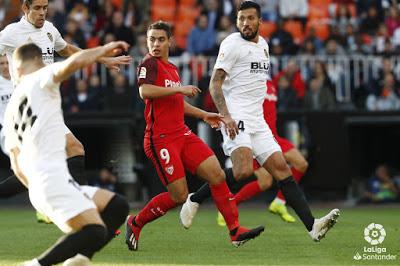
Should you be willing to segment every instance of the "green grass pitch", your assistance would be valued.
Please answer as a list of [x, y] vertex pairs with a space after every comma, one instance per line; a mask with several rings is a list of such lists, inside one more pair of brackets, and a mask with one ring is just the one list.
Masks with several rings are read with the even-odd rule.
[[[209, 206], [200, 210], [191, 229], [185, 231], [179, 224], [179, 209], [172, 211], [160, 219], [148, 225], [142, 230], [138, 252], [129, 252], [124, 242], [124, 227], [121, 235], [115, 239], [99, 253], [94, 257], [94, 265], [400, 265], [400, 211], [398, 206], [386, 208], [379, 207], [342, 209], [339, 221], [336, 225], [320, 243], [315, 243], [311, 241], [303, 225], [298, 221], [294, 224], [283, 223], [280, 218], [267, 212], [264, 207], [249, 208], [244, 205], [240, 209], [240, 218], [242, 225], [249, 226], [266, 225], [266, 231], [258, 238], [249, 242], [238, 248], [234, 248], [229, 242], [227, 230], [216, 225], [216, 211]], [[19, 265], [22, 261], [30, 259], [38, 255], [53, 243], [62, 233], [53, 225], [38, 224], [35, 220], [35, 215], [33, 209], [10, 209], [0, 208], [0, 265]], [[398, 255], [396, 260], [353, 260], [354, 255], [358, 252], [362, 255], [364, 247], [372, 247], [364, 239], [364, 228], [371, 223], [378, 223], [383, 225], [387, 234], [386, 239], [379, 247], [386, 248], [386, 254]], [[329, 209], [314, 209], [314, 215], [320, 216], [326, 213]]]

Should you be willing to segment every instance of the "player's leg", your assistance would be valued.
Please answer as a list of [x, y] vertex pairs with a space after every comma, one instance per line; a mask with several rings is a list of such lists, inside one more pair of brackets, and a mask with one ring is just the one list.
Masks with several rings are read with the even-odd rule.
[[182, 140], [177, 140], [173, 142], [164, 143], [160, 143], [156, 145], [152, 142], [145, 142], [144, 146], [146, 155], [152, 162], [155, 167], [159, 177], [162, 182], [167, 188], [168, 192], [161, 193], [152, 198], [142, 210], [135, 216], [128, 216], [126, 227], [126, 243], [129, 249], [134, 251], [138, 249], [138, 243], [140, 234], [143, 227], [148, 223], [164, 215], [169, 210], [175, 207], [186, 200], [188, 193], [187, 185], [185, 175], [185, 171], [180, 156], [180, 150], [182, 145]]
[[66, 146], [67, 160], [68, 168], [73, 178], [77, 182], [81, 185], [87, 184], [87, 178], [85, 174], [85, 154], [84, 147], [81, 142], [77, 139], [67, 127], [65, 127], [66, 137]]
[[[237, 181], [245, 179], [249, 182], [258, 178], [253, 174], [252, 163], [252, 158], [251, 143], [250, 136], [242, 131], [233, 141], [222, 130], [223, 137], [224, 139], [223, 148], [226, 155], [231, 157], [232, 162], [233, 166], [232, 170], [226, 169], [225, 173], [226, 179], [228, 185], [231, 190], [237, 185]], [[193, 194], [190, 195], [190, 200], [196, 203], [201, 204], [206, 199], [210, 197], [211, 193], [208, 184], [204, 184], [200, 189]]]
[[[284, 156], [285, 160], [291, 165], [291, 169], [292, 175], [295, 181], [299, 184], [299, 182], [306, 171], [308, 167], [308, 163], [299, 151], [290, 142], [285, 139], [278, 137], [277, 139], [282, 149]], [[289, 222], [295, 222], [295, 218], [289, 214], [285, 205], [286, 201], [281, 190], [279, 190], [277, 194], [275, 199], [270, 203], [269, 210], [273, 213], [278, 214], [284, 221]]]
[[12, 175], [1, 181], [0, 182], [0, 198], [8, 198], [23, 192], [27, 191], [27, 189], [19, 180], [15, 175]]
[[107, 240], [107, 230], [105, 225], [101, 219], [97, 209], [89, 209], [77, 215], [66, 222], [72, 233], [63, 236], [50, 248], [37, 258], [38, 263], [42, 266], [54, 265], [67, 260], [79, 254], [82, 260], [89, 261], [95, 252], [101, 249], [105, 244]]
[[[282, 152], [278, 151], [269, 156], [265, 156], [266, 159], [262, 166], [277, 179], [280, 188], [287, 202], [295, 211], [309, 232], [313, 240], [319, 241], [334, 224], [339, 216], [339, 210], [336, 209], [331, 211], [328, 215], [319, 219], [314, 218], [303, 193], [294, 179], [291, 174], [291, 172], [283, 156]], [[260, 155], [258, 159], [260, 163], [263, 159], [264, 155]]]

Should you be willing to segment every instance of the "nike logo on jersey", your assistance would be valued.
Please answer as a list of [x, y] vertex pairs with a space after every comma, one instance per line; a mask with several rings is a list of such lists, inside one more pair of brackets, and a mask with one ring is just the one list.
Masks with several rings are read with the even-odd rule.
[[278, 100], [277, 96], [273, 94], [268, 94], [267, 92], [265, 99], [266, 100], [276, 102]]

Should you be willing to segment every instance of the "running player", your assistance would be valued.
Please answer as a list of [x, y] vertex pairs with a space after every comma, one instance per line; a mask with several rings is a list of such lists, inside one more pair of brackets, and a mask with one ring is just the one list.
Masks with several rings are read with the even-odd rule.
[[74, 181], [68, 170], [66, 160], [64, 122], [61, 107], [60, 83], [76, 71], [89, 65], [102, 56], [112, 56], [128, 49], [128, 44], [124, 42], [114, 42], [104, 46], [79, 52], [63, 62], [52, 64], [46, 66], [43, 61], [41, 48], [32, 43], [23, 45], [16, 49], [13, 56], [14, 77], [18, 83], [7, 107], [4, 120], [5, 142], [5, 150], [10, 156], [11, 165], [14, 172], [23, 184], [28, 187], [30, 201], [35, 208], [49, 217], [66, 235], [60, 238], [53, 246], [38, 257], [22, 265], [28, 266], [49, 266], [65, 261], [64, 265], [90, 265], [90, 258], [114, 237], [114, 233], [124, 221], [129, 209], [128, 203], [123, 198], [108, 191], [88, 186], [81, 186]]
[[171, 209], [186, 201], [188, 193], [185, 170], [195, 173], [206, 181], [210, 187], [211, 194], [219, 210], [224, 217], [228, 227], [232, 244], [238, 246], [257, 236], [264, 230], [263, 226], [250, 230], [240, 226], [238, 219], [238, 212], [235, 204], [230, 198], [230, 192], [224, 178], [224, 174], [215, 155], [210, 148], [187, 127], [184, 122], [184, 115], [190, 116], [202, 119], [213, 127], [218, 127], [222, 118], [218, 114], [206, 112], [191, 105], [184, 100], [184, 96], [195, 97], [200, 91], [196, 86], [182, 86], [177, 67], [168, 61], [171, 32], [170, 24], [160, 21], [150, 25], [147, 32], [147, 41], [149, 52], [138, 68], [138, 83], [140, 96], [144, 99], [146, 105], [145, 110], [146, 127], [144, 141], [144, 148], [146, 155], [153, 163], [162, 182], [168, 191], [157, 195], [135, 216], [128, 216], [126, 231], [126, 242], [130, 250], [137, 250], [141, 230], [148, 223], [164, 215]]
[[[269, 57], [268, 46], [265, 40], [259, 36], [259, 26], [261, 22], [260, 7], [257, 3], [250, 1], [243, 1], [238, 8], [237, 24], [240, 33], [234, 33], [228, 36], [221, 44], [219, 53], [210, 82], [210, 92], [217, 108], [224, 117], [224, 124], [222, 132], [224, 140], [223, 147], [226, 154], [231, 157], [233, 165], [233, 175], [237, 181], [251, 176], [255, 179], [253, 167], [253, 156], [276, 180], [286, 200], [295, 211], [307, 229], [313, 241], [319, 241], [335, 223], [339, 215], [339, 210], [335, 209], [320, 219], [315, 219], [312, 214], [301, 190], [293, 178], [292, 174], [283, 156], [281, 149], [276, 141], [263, 116], [263, 109], [262, 105], [265, 97], [265, 85], [267, 80], [269, 68]], [[198, 207], [197, 197], [196, 193], [189, 197], [183, 206], [180, 215], [181, 221], [186, 227], [190, 226]]]
[[[47, 65], [54, 62], [54, 51], [65, 58], [81, 50], [81, 49], [65, 42], [56, 28], [49, 22], [45, 20], [48, 6], [48, 0], [23, 0], [22, 9], [24, 15], [19, 22], [13, 23], [7, 26], [4, 30], [0, 32], [0, 55], [6, 54], [10, 65], [10, 70], [11, 78], [14, 84], [14, 75], [12, 71], [12, 53], [20, 45], [31, 42], [36, 44], [41, 48], [44, 63]], [[83, 184], [87, 183], [84, 173], [84, 147], [65, 125], [65, 132], [67, 139], [66, 147], [67, 155], [67, 161], [71, 174], [78, 183]], [[110, 68], [118, 68], [117, 65], [122, 64], [129, 64], [131, 58], [123, 55], [115, 58], [99, 58], [98, 61]], [[20, 187], [16, 186], [15, 178], [9, 178], [7, 181], [0, 184], [0, 191], [7, 191], [8, 195], [0, 195], [1, 196], [7, 196], [18, 193]]]
[[[264, 117], [281, 149], [285, 159], [291, 167], [291, 171], [294, 178], [298, 184], [308, 167], [308, 163], [298, 149], [288, 140], [279, 136], [277, 132], [277, 128], [276, 124], [277, 118], [277, 112], [276, 105], [278, 98], [276, 89], [272, 82], [268, 81], [267, 84], [267, 91], [263, 106]], [[263, 191], [267, 190], [272, 184], [272, 176], [254, 160], [253, 162], [255, 173], [257, 179], [246, 184], [241, 188], [239, 192], [235, 194], [236, 205], [251, 198]], [[285, 222], [295, 222], [295, 218], [287, 211], [285, 198], [281, 190], [279, 190], [275, 198], [271, 203], [269, 207], [269, 211], [280, 216]], [[218, 224], [224, 226], [225, 222], [219, 213], [217, 220]]]

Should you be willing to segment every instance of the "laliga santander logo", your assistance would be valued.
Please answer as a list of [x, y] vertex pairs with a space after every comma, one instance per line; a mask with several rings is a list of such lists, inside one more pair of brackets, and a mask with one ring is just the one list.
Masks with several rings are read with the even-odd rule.
[[386, 236], [386, 232], [382, 225], [380, 224], [370, 223], [364, 230], [364, 239], [369, 243], [372, 245], [374, 245], [381, 244], [384, 240]]

